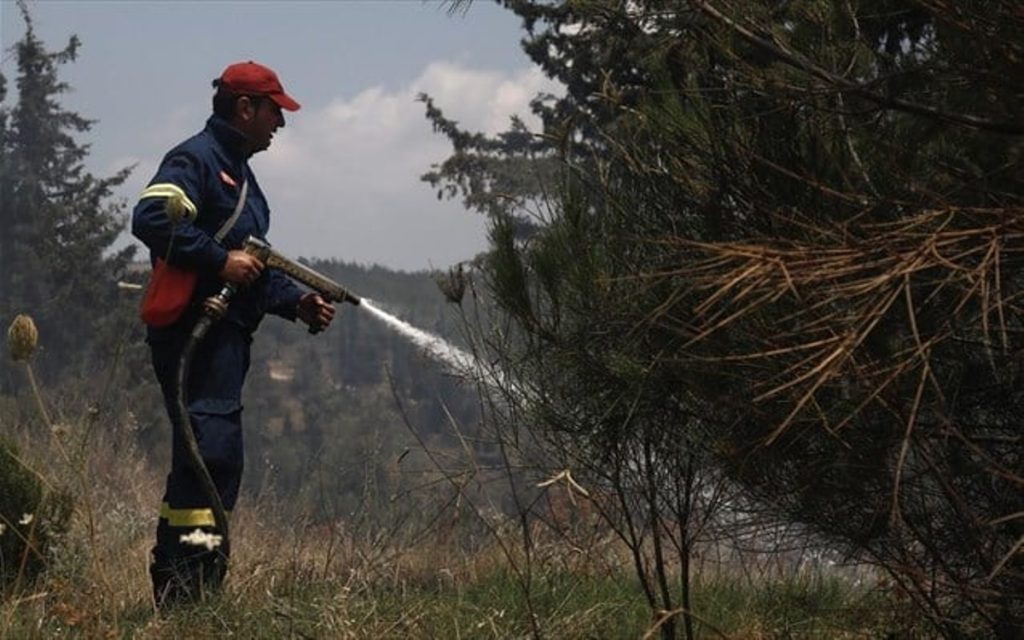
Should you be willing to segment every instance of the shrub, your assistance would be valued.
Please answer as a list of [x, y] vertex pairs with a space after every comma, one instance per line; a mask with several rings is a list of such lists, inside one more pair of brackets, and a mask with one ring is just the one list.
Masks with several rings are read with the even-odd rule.
[[24, 464], [14, 443], [0, 437], [0, 586], [4, 592], [34, 579], [45, 567], [48, 552], [54, 544], [68, 529], [73, 506], [72, 496], [64, 491], [56, 491], [44, 486], [42, 479]]

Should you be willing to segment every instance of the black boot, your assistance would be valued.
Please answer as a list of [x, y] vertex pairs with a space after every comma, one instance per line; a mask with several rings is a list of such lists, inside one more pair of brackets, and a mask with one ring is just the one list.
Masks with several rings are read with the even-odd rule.
[[159, 550], [154, 549], [154, 560], [150, 567], [154, 598], [157, 608], [163, 610], [176, 606], [196, 603], [217, 592], [222, 586], [227, 567], [227, 559], [217, 551], [206, 551], [185, 557], [173, 558], [163, 557]]

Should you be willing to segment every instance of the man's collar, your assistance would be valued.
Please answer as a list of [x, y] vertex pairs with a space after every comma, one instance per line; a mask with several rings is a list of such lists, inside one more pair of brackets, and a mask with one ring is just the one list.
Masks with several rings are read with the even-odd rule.
[[244, 134], [224, 119], [216, 115], [211, 115], [207, 122], [207, 127], [222, 146], [238, 160], [243, 161], [247, 159], [250, 155], [247, 150], [247, 140]]

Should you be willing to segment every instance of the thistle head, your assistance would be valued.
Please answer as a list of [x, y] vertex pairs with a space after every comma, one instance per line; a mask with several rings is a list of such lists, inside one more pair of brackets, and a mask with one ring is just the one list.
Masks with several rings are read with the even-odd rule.
[[8, 330], [7, 337], [8, 347], [12, 358], [17, 361], [28, 361], [34, 353], [38, 343], [38, 332], [34, 322], [30, 316], [25, 314], [20, 314], [15, 317]]

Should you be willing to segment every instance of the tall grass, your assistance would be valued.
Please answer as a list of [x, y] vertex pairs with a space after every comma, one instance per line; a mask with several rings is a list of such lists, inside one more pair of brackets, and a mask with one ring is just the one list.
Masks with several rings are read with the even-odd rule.
[[[74, 496], [75, 511], [69, 531], [46, 554], [43, 574], [12, 591], [0, 605], [0, 638], [424, 638], [647, 638], [679, 611], [652, 612], [643, 597], [628, 554], [609, 532], [585, 526], [578, 535], [537, 528], [527, 558], [516, 522], [489, 511], [487, 527], [478, 526], [485, 514], [439, 518], [436, 510], [453, 501], [412, 494], [386, 513], [317, 522], [290, 509], [286, 498], [244, 496], [232, 519], [236, 538], [226, 587], [199, 604], [158, 612], [152, 601], [148, 567], [165, 469], [141, 452], [134, 416], [126, 407], [99, 415], [93, 400], [60, 399], [58, 408], [47, 408], [43, 391], [33, 384], [30, 397], [1, 399], [0, 429], [17, 441], [25, 464], [38, 472], [48, 487], [67, 487]], [[914, 626], [873, 580], [823, 565], [771, 571], [709, 564], [696, 576], [694, 608], [698, 637], [759, 638], [875, 637]], [[522, 563], [532, 564], [524, 593]]]
[[[555, 536], [539, 540], [529, 608], [525, 606], [520, 586], [508, 567], [507, 552], [484, 540], [465, 551], [458, 536], [406, 536], [379, 523], [350, 528], [343, 522], [323, 523], [285, 514], [282, 504], [269, 497], [256, 503], [243, 501], [233, 517], [238, 537], [225, 590], [199, 604], [158, 613], [152, 604], [147, 566], [163, 473], [133, 455], [131, 425], [120, 424], [95, 441], [85, 467], [95, 481], [90, 487], [94, 516], [92, 533], [81, 509], [42, 577], [0, 606], [0, 637], [9, 638], [424, 638], [531, 638], [536, 627], [547, 638], [641, 638], [655, 625], [623, 552], [611, 543], [592, 547], [592, 556], [580, 557], [579, 547]], [[749, 579], [737, 571], [699, 576], [694, 598], [700, 638], [874, 637], [903, 626], [899, 613], [872, 584], [858, 585], [841, 574], [818, 570]], [[31, 440], [25, 439], [26, 450], [31, 455]]]

